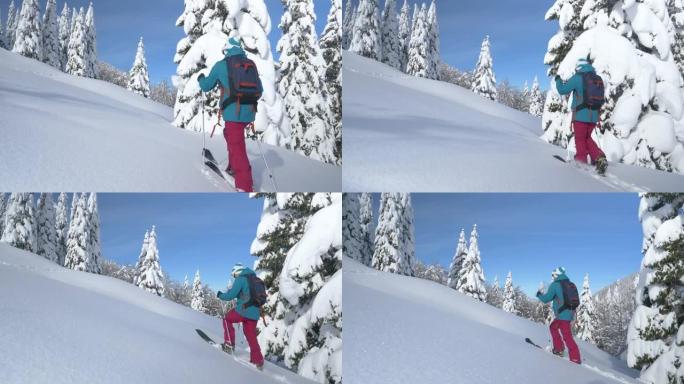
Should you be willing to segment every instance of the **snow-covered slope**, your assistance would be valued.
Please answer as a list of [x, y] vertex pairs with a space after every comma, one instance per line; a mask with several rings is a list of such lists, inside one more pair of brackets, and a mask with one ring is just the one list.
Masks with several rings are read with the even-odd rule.
[[488, 100], [460, 87], [451, 84], [408, 76], [385, 65], [345, 51], [343, 56], [344, 156], [343, 186], [346, 191], [393, 191], [406, 192], [467, 191], [471, 192], [542, 191], [675, 191], [684, 187], [684, 176], [621, 164], [611, 164], [608, 176], [602, 179], [592, 171], [565, 164], [555, 159], [553, 155], [567, 156], [565, 151], [542, 141], [539, 137], [542, 133], [540, 119]]
[[345, 380], [350, 383], [438, 383], [471, 384], [495, 383], [500, 384], [560, 384], [637, 383], [638, 372], [628, 368], [625, 363], [586, 343], [579, 342], [584, 365], [580, 366], [529, 345], [524, 340], [527, 336], [542, 346], [550, 344], [548, 327], [507, 313], [461, 294], [449, 288], [430, 281], [381, 272], [368, 268], [349, 258], [344, 258], [343, 296], [346, 328], [344, 336], [345, 350], [344, 364]]
[[[0, 185], [4, 190], [21, 191], [31, 190], [58, 191], [67, 190], [147, 192], [186, 191], [221, 191], [227, 188], [213, 176], [204, 172], [201, 159], [202, 135], [175, 128], [171, 124], [173, 112], [170, 108], [146, 99], [114, 85], [100, 81], [70, 76], [44, 64], [0, 49]], [[335, 191], [341, 189], [341, 168], [312, 160], [282, 148], [262, 145], [281, 191]], [[253, 169], [256, 190], [273, 190], [256, 142], [248, 141], [248, 152]], [[208, 146], [220, 162], [227, 158], [222, 130], [218, 129]]]
[[[234, 383], [313, 383], [309, 380], [267, 362], [263, 372], [259, 372], [248, 363], [248, 351], [239, 349], [239, 361], [210, 346], [195, 333], [196, 328], [204, 329], [214, 340], [223, 341], [221, 321], [146, 292], [134, 286], [112, 278], [64, 269], [36, 255], [0, 243], [0, 382], [9, 384], [20, 383]], [[244, 339], [238, 329], [237, 335], [244, 345]]]

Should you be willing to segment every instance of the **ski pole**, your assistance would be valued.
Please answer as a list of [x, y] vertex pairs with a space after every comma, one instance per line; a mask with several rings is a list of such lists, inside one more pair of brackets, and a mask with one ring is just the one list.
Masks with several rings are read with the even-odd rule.
[[267, 327], [268, 325], [263, 310], [260, 310], [261, 314], [261, 318], [263, 321], [265, 326]]
[[[274, 190], [274, 192], [278, 193], [278, 188], [274, 176], [270, 167], [266, 159], [260, 140], [257, 138], [255, 141], [257, 142], [259, 150], [266, 167], [269, 174], [269, 177]], [[247, 127], [251, 127], [251, 129], [254, 135], [256, 135], [254, 124], [255, 123], [249, 123], [251, 124]]]
[[203, 146], [202, 157], [204, 160], [204, 154], [206, 147], [206, 141], [205, 120], [205, 96], [203, 92], [201, 93], [202, 97], [202, 122], [203, 142]]

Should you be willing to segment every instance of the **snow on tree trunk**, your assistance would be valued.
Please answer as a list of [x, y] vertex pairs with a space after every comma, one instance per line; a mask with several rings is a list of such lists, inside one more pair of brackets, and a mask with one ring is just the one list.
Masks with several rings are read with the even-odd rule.
[[16, 33], [12, 51], [26, 57], [41, 60], [43, 59], [43, 53], [42, 36], [38, 0], [23, 0], [23, 2], [16, 29]]
[[342, 49], [349, 49], [350, 44], [351, 44], [353, 25], [355, 18], [355, 10], [353, 7], [352, 0], [347, 0], [344, 11], [343, 19], [342, 42]]
[[58, 262], [57, 247], [57, 239], [55, 222], [56, 218], [55, 213], [55, 207], [52, 199], [52, 195], [48, 193], [41, 193], [37, 203], [37, 250], [36, 254], [40, 255], [47, 259], [56, 263]]
[[157, 247], [157, 236], [155, 226], [153, 226], [148, 238], [147, 245], [145, 252], [145, 257], [142, 261], [139, 271], [137, 286], [147, 291], [155, 294], [159, 296], [163, 296], [165, 291], [163, 275], [159, 259], [159, 253]]
[[201, 282], [200, 274], [199, 270], [197, 270], [194, 278], [192, 291], [191, 298], [191, 308], [199, 312], [206, 312], [204, 292]]
[[349, 50], [365, 57], [380, 61], [382, 57], [381, 36], [380, 22], [378, 16], [378, 5], [377, 0], [360, 0], [353, 29], [353, 35]]
[[480, 55], [473, 76], [473, 82], [471, 90], [475, 93], [495, 101], [497, 100], [496, 78], [493, 69], [493, 62], [490, 51], [489, 36], [486, 36], [482, 43]]
[[588, 273], [584, 276], [583, 288], [580, 299], [580, 305], [577, 309], [576, 314], [576, 320], [574, 323], [575, 333], [579, 339], [595, 344], [596, 342], [594, 335], [595, 334], [596, 320], [596, 312], [590, 286]]
[[68, 48], [71, 32], [70, 11], [66, 2], [65, 1], [63, 9], [60, 15], [59, 22], [59, 33], [60, 65], [60, 69], [64, 70], [68, 61]]
[[378, 225], [376, 232], [372, 264], [373, 268], [387, 272], [413, 276], [414, 272], [413, 267], [414, 263], [413, 232], [412, 209], [410, 203], [410, 197], [401, 193], [382, 193], [381, 198]]
[[409, 19], [409, 11], [408, 0], [404, 0], [404, 2], [399, 15], [398, 24], [399, 51], [401, 67], [400, 67], [402, 71], [405, 71], [408, 61], [408, 53], [412, 29], [412, 26]]
[[538, 78], [535, 76], [533, 83], [532, 89], [530, 94], [530, 98], [529, 113], [537, 117], [541, 117], [543, 113], [544, 107], [542, 96], [539, 85]]
[[512, 278], [512, 274], [509, 270], [505, 283], [503, 297], [502, 310], [509, 313], [518, 314], [518, 311], [515, 306], [516, 297], [515, 292], [513, 285]]
[[382, 62], [396, 69], [402, 69], [401, 64], [401, 46], [399, 40], [399, 31], [398, 20], [396, 12], [396, 4], [395, 0], [386, 0], [384, 10], [382, 14], [381, 25], [381, 36]]
[[67, 250], [66, 244], [67, 240], [67, 234], [69, 227], [69, 217], [67, 211], [67, 206], [68, 198], [66, 193], [62, 192], [59, 196], [56, 208], [55, 230], [56, 234], [56, 252], [58, 257], [57, 264], [64, 266]]
[[639, 214], [644, 236], [642, 251], [644, 256], [636, 291], [637, 306], [628, 329], [628, 340], [627, 361], [630, 367], [640, 369], [642, 381], [658, 384], [684, 381], [684, 370], [681, 364], [684, 353], [684, 309], [681, 304], [681, 294], [684, 290], [684, 265], [682, 257], [684, 250], [684, 194], [649, 194], [641, 195]]
[[85, 56], [86, 60], [86, 77], [94, 78], [98, 78], [97, 67], [97, 34], [95, 24], [94, 10], [93, 3], [91, 2], [85, 17], [84, 25], [85, 29], [85, 42], [86, 52]]
[[342, 55], [341, 51], [342, 23], [342, 19], [341, 0], [332, 0], [332, 3], [325, 28], [320, 41], [323, 57], [326, 63], [325, 82], [327, 86], [329, 110], [330, 110], [330, 125], [334, 131], [333, 135], [335, 139], [334, 155], [341, 165], [342, 153]]
[[74, 195], [76, 203], [67, 235], [67, 252], [65, 262], [65, 267], [75, 270], [89, 272], [90, 262], [89, 263], [90, 251], [90, 241], [89, 237], [90, 231], [89, 216], [88, 212], [86, 194]]
[[72, 29], [68, 46], [68, 60], [64, 71], [73, 75], [85, 77], [87, 74], [87, 51], [86, 28], [84, 24], [84, 11], [82, 7], [80, 12], [74, 15], [74, 25]]
[[427, 15], [428, 35], [428, 55], [429, 59], [428, 64], [428, 78], [439, 80], [439, 75], [438, 66], [441, 61], [440, 54], [440, 43], [439, 28], [436, 5], [435, 1], [433, 0], [430, 7]]
[[457, 246], [449, 268], [448, 279], [447, 284], [450, 288], [458, 290], [459, 288], [458, 282], [463, 263], [467, 255], [468, 248], [466, 242], [464, 229], [461, 229]]
[[11, 0], [8, 11], [6, 27], [5, 34], [5, 41], [7, 49], [11, 50], [13, 48], [15, 40], [18, 16], [14, 0]]
[[128, 90], [129, 90], [146, 98], [149, 98], [150, 94], [150, 86], [148, 69], [145, 57], [144, 44], [143, 39], [141, 36], [138, 46], [135, 60], [129, 74]]
[[135, 266], [135, 274], [133, 282], [134, 285], [138, 286], [140, 282], [140, 277], [143, 270], [143, 265], [145, 260], [147, 256], [147, 251], [149, 244], [149, 231], [146, 231], [144, 237], [142, 248]]
[[361, 261], [364, 265], [371, 266], [374, 252], [375, 232], [375, 225], [373, 211], [373, 198], [371, 193], [361, 193], [360, 198], [360, 217], [362, 241], [362, 259]]
[[429, 74], [430, 61], [429, 42], [429, 28], [427, 22], [427, 11], [426, 6], [424, 3], [416, 17], [412, 27], [412, 32], [408, 49], [408, 60], [406, 68], [406, 73], [414, 76], [427, 78]]
[[477, 224], [473, 228], [469, 242], [469, 248], [459, 275], [459, 280], [458, 284], [460, 292], [481, 301], [485, 301], [486, 297], [485, 280], [484, 274], [480, 263], [481, 261], [478, 240]]
[[87, 209], [89, 229], [88, 237], [89, 243], [89, 253], [87, 270], [92, 273], [101, 274], [101, 264], [102, 260], [100, 238], [100, 220], [96, 193], [91, 193], [88, 198], [88, 204]]
[[9, 198], [5, 214], [5, 218], [3, 232], [0, 241], [8, 244], [14, 247], [35, 253], [38, 250], [36, 236], [36, 219], [34, 214], [33, 197], [31, 193], [12, 193]]
[[43, 62], [57, 68], [61, 68], [60, 44], [59, 35], [59, 21], [57, 17], [56, 0], [48, 0], [45, 13], [43, 17], [42, 30]]
[[361, 207], [359, 200], [359, 195], [355, 193], [345, 193], [343, 196], [343, 254], [346, 256], [365, 264], [364, 245], [364, 234], [362, 231], [360, 215]]

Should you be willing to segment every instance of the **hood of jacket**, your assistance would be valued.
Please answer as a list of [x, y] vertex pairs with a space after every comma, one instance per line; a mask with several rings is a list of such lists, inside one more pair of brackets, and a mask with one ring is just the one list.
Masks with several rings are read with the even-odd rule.
[[577, 72], [582, 73], [595, 72], [595, 68], [590, 64], [586, 63], [587, 64], [581, 64], [576, 67]]

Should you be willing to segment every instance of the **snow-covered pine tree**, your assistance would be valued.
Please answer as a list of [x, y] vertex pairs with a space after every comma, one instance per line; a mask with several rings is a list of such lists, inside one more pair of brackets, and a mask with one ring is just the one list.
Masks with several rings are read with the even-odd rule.
[[143, 263], [147, 256], [147, 251], [149, 243], [149, 231], [146, 231], [145, 233], [143, 242], [139, 256], [135, 266], [135, 274], [133, 284], [137, 286], [140, 281], [140, 272], [143, 268]]
[[497, 276], [495, 276], [494, 280], [487, 293], [487, 297], [486, 302], [491, 305], [498, 308], [502, 308], [503, 304], [503, 293], [501, 290], [500, 284]]
[[681, 304], [684, 287], [684, 208], [684, 194], [663, 194], [649, 193], [641, 196], [639, 215], [644, 235], [642, 251], [644, 255], [636, 292], [637, 307], [632, 318], [628, 332], [627, 361], [630, 367], [641, 369], [641, 381], [657, 384], [681, 383], [684, 379], [684, 308]]
[[132, 67], [129, 73], [129, 77], [128, 90], [129, 90], [146, 98], [149, 98], [150, 92], [150, 86], [148, 70], [145, 57], [143, 37], [140, 37], [135, 59]]
[[401, 46], [399, 40], [399, 31], [398, 20], [396, 12], [396, 4], [395, 0], [386, 0], [384, 10], [382, 13], [381, 26], [381, 36], [382, 62], [396, 69], [401, 69]]
[[36, 217], [37, 231], [37, 249], [36, 254], [40, 255], [47, 259], [56, 263], [58, 262], [57, 247], [57, 241], [55, 221], [55, 209], [51, 194], [47, 193], [41, 193], [38, 200], [36, 209], [37, 213]]
[[100, 237], [100, 219], [96, 193], [89, 193], [87, 204], [88, 224], [89, 255], [87, 271], [98, 274], [101, 274], [101, 265], [102, 261]]
[[68, 57], [65, 72], [74, 75], [83, 77], [87, 76], [87, 52], [86, 27], [84, 23], [84, 9], [82, 7], [79, 12], [73, 15], [74, 21], [74, 25], [70, 35], [70, 38], [68, 46]]
[[414, 218], [414, 211], [412, 205], [411, 193], [401, 193], [401, 200], [403, 216], [402, 221], [402, 228], [403, 234], [402, 236], [403, 244], [402, 248], [403, 252], [403, 263], [406, 265], [405, 270], [406, 270], [405, 275], [414, 276], [414, 267], [416, 262], [415, 251], [415, 241]]
[[401, 68], [402, 72], [406, 70], [406, 66], [408, 62], [408, 52], [412, 29], [412, 25], [409, 19], [409, 9], [408, 0], [404, 0], [400, 13], [398, 17], [398, 28], [399, 50]]
[[[527, 79], [524, 83], [523, 92], [522, 90], [522, 95], [525, 100], [527, 100], [528, 104], [530, 104], [530, 91]], [[529, 110], [529, 107], [528, 108]]]
[[327, 23], [321, 38], [320, 43], [322, 54], [326, 64], [325, 79], [328, 95], [328, 101], [330, 112], [330, 125], [333, 129], [333, 135], [335, 139], [334, 156], [337, 159], [342, 159], [342, 58], [341, 45], [342, 19], [341, 0], [331, 0], [331, 7], [328, 16]]
[[537, 117], [541, 117], [543, 113], [544, 108], [542, 96], [539, 83], [537, 77], [535, 76], [532, 87], [532, 89], [529, 95], [530, 100], [529, 109], [529, 113]]
[[486, 36], [482, 43], [480, 55], [476, 67], [474, 71], [472, 88], [470, 89], [475, 93], [495, 101], [497, 100], [496, 78], [493, 69], [493, 62], [490, 50], [489, 36]]
[[2, 16], [2, 12], [0, 9], [0, 48], [5, 49], [7, 49], [6, 38], [5, 33], [5, 29], [3, 25]]
[[59, 20], [59, 37], [60, 59], [60, 69], [64, 70], [66, 66], [68, 59], [68, 46], [70, 38], [71, 30], [70, 11], [66, 2], [65, 1]]
[[406, 73], [414, 76], [427, 78], [430, 65], [429, 48], [429, 27], [427, 23], [427, 12], [426, 5], [423, 4], [418, 14], [412, 27], [412, 32], [408, 49], [408, 60], [406, 68]]
[[573, 134], [571, 128], [571, 120], [572, 116], [569, 112], [568, 104], [566, 99], [561, 97], [557, 90], [554, 82], [552, 82], [548, 91], [544, 105], [542, 117], [542, 127], [544, 131], [542, 138], [549, 143], [566, 148], [571, 145]]
[[363, 253], [364, 234], [362, 232], [360, 216], [361, 207], [359, 200], [359, 195], [355, 193], [345, 193], [343, 197], [343, 254], [346, 256], [365, 264], [364, 260], [365, 256]]
[[480, 262], [480, 254], [478, 242], [478, 238], [477, 225], [474, 225], [470, 238], [468, 251], [459, 275], [458, 290], [462, 293], [481, 301], [485, 301], [486, 297], [485, 278]]
[[18, 17], [17, 11], [14, 0], [11, 0], [8, 11], [6, 27], [5, 34], [5, 42], [8, 50], [11, 50], [13, 48], [15, 40]]
[[433, 0], [430, 6], [427, 14], [428, 38], [428, 55], [429, 59], [428, 64], [428, 74], [427, 78], [439, 80], [439, 72], [438, 68], [441, 61], [440, 52], [440, 44], [439, 27], [436, 4], [435, 0]]
[[57, 263], [63, 266], [64, 264], [67, 251], [66, 245], [67, 239], [67, 234], [69, 227], [69, 217], [67, 210], [68, 197], [66, 193], [62, 192], [60, 194], [57, 202], [55, 215], [56, 215], [55, 223], [56, 241], [56, 251], [58, 258]]
[[[447, 284], [450, 288], [458, 290], [459, 288], [458, 284], [461, 268], [462, 270], [463, 263], [467, 255], [468, 246], [467, 246], [465, 237], [465, 233], [463, 229], [461, 229], [456, 249], [449, 268], [448, 279]], [[498, 280], [497, 285], [498, 287]]]
[[504, 288], [502, 309], [503, 311], [515, 314], [518, 314], [518, 310], [515, 306], [516, 297], [514, 288], [512, 280], [512, 274], [509, 270], [505, 283]]
[[96, 29], [93, 3], [90, 2], [84, 21], [85, 35], [85, 43], [86, 51], [85, 55], [86, 63], [86, 77], [93, 78], [98, 78], [97, 67], [97, 34]]
[[348, 49], [351, 42], [354, 18], [354, 10], [352, 0], [347, 0], [344, 11], [343, 19], [342, 34], [342, 49]]
[[373, 197], [371, 193], [360, 193], [360, 218], [362, 238], [362, 263], [368, 266], [372, 266], [372, 260], [374, 252], [375, 232], [375, 224], [373, 212]]
[[291, 139], [292, 149], [314, 159], [325, 162], [339, 164], [342, 158], [336, 157], [334, 131], [329, 125], [328, 109], [326, 103], [325, 83], [320, 75], [325, 65], [317, 39], [315, 29], [310, 27], [316, 23], [312, 0], [292, 0], [285, 3], [285, 9], [279, 26], [284, 33], [276, 46], [280, 55], [280, 77], [278, 85], [279, 92], [285, 101], [285, 109], [291, 123]]
[[74, 199], [77, 199], [69, 229], [67, 236], [67, 253], [65, 259], [65, 267], [80, 271], [91, 272], [89, 260], [90, 256], [90, 241], [89, 237], [90, 231], [89, 217], [86, 194], [85, 193], [78, 195], [74, 194]]
[[21, 11], [18, 20], [13, 48], [12, 51], [26, 57], [38, 60], [42, 60], [43, 56], [42, 33], [40, 19], [40, 12], [38, 0], [23, 0]]
[[580, 299], [580, 305], [576, 312], [576, 321], [574, 322], [575, 334], [580, 339], [595, 344], [596, 342], [594, 335], [596, 326], [596, 313], [595, 309], [589, 281], [589, 276], [587, 273], [584, 278], [583, 288]]
[[559, 66], [572, 47], [574, 41], [583, 29], [580, 13], [585, 0], [556, 0], [544, 17], [548, 21], [559, 20], [559, 31], [550, 39], [547, 52], [544, 59], [544, 63], [549, 66], [548, 75], [552, 77], [556, 76]]
[[56, 0], [48, 0], [47, 3], [45, 13], [43, 17], [42, 28], [43, 63], [44, 62], [54, 67], [61, 69], [60, 62], [59, 19], [58, 21], [56, 6]]
[[410, 23], [412, 30], [415, 25], [420, 10], [418, 6], [418, 5], [417, 1], [414, 5], [412, 14], [411, 25]]
[[8, 203], [5, 197], [5, 193], [4, 192], [0, 192], [0, 238], [2, 237], [3, 229], [4, 229], [5, 217], [5, 213], [7, 209], [7, 203]]
[[156, 228], [153, 226], [148, 238], [147, 245], [145, 252], [145, 258], [143, 259], [137, 274], [138, 275], [138, 279], [137, 283], [138, 287], [155, 294], [159, 296], [163, 296], [165, 291], [164, 280], [161, 267], [160, 265], [159, 254], [157, 247], [157, 239]]
[[35, 253], [38, 249], [36, 235], [36, 220], [34, 212], [33, 197], [31, 193], [12, 193], [8, 200], [3, 231], [0, 241], [20, 249]]
[[353, 29], [353, 35], [349, 50], [358, 54], [378, 61], [382, 59], [381, 33], [380, 24], [378, 16], [378, 5], [377, 0], [360, 0]]
[[407, 222], [410, 207], [406, 207], [406, 194], [396, 193], [383, 193], [381, 197], [378, 224], [376, 231], [372, 264], [373, 268], [383, 271], [411, 276], [413, 276], [414, 255], [406, 248], [411, 242], [410, 237], [412, 237], [412, 222]]
[[204, 292], [201, 281], [200, 274], [199, 270], [197, 270], [194, 278], [191, 297], [191, 303], [190, 307], [194, 310], [201, 312], [205, 312], [206, 310]]
[[669, 13], [672, 25], [673, 31], [672, 30], [673, 35], [671, 47], [673, 55], [673, 58], [679, 69], [681, 75], [684, 76], [684, 0], [667, 0], [668, 13]]

